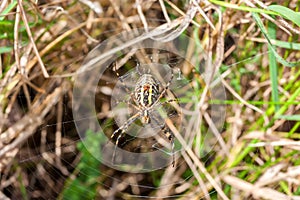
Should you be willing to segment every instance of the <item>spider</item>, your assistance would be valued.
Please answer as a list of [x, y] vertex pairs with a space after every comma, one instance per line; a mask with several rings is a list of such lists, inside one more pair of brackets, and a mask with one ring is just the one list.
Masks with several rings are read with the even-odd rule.
[[[159, 102], [165, 95], [172, 81], [174, 75], [171, 69], [171, 76], [165, 87], [164, 86], [160, 93], [160, 86], [161, 84], [152, 74], [148, 73], [141, 74], [137, 81], [135, 86], [133, 92], [131, 92], [122, 79], [115, 68], [115, 73], [122, 84], [126, 91], [126, 92], [130, 94], [131, 102], [132, 100], [134, 106], [138, 112], [133, 115], [121, 126], [116, 130], [115, 130], [111, 136], [111, 140], [113, 138], [120, 132], [116, 139], [115, 149], [118, 145], [120, 140], [131, 124], [133, 124], [136, 120], [140, 119], [143, 126], [151, 123], [151, 119], [157, 123], [159, 123], [157, 119], [156, 119], [151, 115], [157, 106], [163, 105], [167, 103], [174, 102], [174, 101], [178, 102], [178, 99], [171, 99], [164, 102]], [[173, 167], [175, 166], [174, 147], [174, 134], [165, 125], [161, 125], [160, 127], [166, 137], [169, 141], [171, 145], [172, 151], [172, 163]], [[115, 150], [112, 159], [114, 163], [115, 157]]]

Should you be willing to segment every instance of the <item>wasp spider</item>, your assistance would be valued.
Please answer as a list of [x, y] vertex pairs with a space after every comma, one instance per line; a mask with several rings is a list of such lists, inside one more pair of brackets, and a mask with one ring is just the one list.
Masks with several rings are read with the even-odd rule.
[[[150, 124], [152, 119], [155, 123], [159, 123], [157, 119], [154, 118], [152, 114], [157, 107], [174, 101], [178, 102], [178, 99], [171, 99], [163, 102], [159, 101], [165, 96], [168, 89], [172, 81], [174, 75], [171, 69], [171, 76], [169, 80], [163, 88], [160, 88], [160, 85], [162, 85], [152, 74], [148, 73], [141, 74], [137, 81], [135, 86], [133, 92], [130, 92], [130, 90], [125, 84], [115, 68], [116, 75], [117, 73], [118, 78], [121, 82], [127, 93], [129, 93], [133, 105], [137, 111], [137, 112], [130, 117], [126, 122], [116, 130], [115, 130], [111, 136], [111, 138], [116, 138], [116, 144], [115, 149], [118, 145], [120, 140], [131, 124], [133, 124], [136, 120], [140, 119], [141, 123], [144, 125]], [[161, 127], [160, 127], [163, 133], [169, 141], [171, 145], [172, 151], [172, 162], [173, 168], [175, 164], [174, 151], [174, 134], [170, 130], [170, 129], [166, 127], [165, 122]], [[115, 155], [115, 151], [114, 151], [112, 159], [114, 163]]]

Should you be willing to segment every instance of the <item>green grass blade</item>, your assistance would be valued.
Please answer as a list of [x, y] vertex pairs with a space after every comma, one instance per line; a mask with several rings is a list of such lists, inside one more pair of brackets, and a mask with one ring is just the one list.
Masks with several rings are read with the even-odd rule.
[[13, 47], [3, 46], [5, 47], [0, 47], [0, 54], [12, 52], [10, 51], [13, 51]]
[[297, 131], [300, 126], [300, 121], [296, 122], [294, 126], [292, 128], [288, 133], [288, 137], [292, 137], [290, 136], [292, 135]]
[[299, 115], [295, 114], [297, 115], [282, 115], [278, 116], [278, 118], [287, 120], [296, 121], [300, 121], [300, 115], [298, 114]]
[[9, 4], [6, 9], [5, 8], [1, 14], [0, 12], [0, 21], [4, 20], [5, 16], [13, 9], [14, 9], [17, 4], [17, 0], [15, 0]]
[[[278, 68], [275, 55], [274, 54], [272, 50], [271, 49], [272, 47], [269, 43], [268, 47], [269, 51], [268, 57], [269, 55], [269, 66], [271, 83], [272, 95], [272, 100], [276, 103], [280, 102], [279, 101], [278, 86]], [[274, 39], [276, 36], [276, 27], [272, 22], [268, 23], [268, 32], [271, 39]], [[278, 104], [275, 104], [275, 111], [277, 112], [279, 109], [280, 108]]]
[[[280, 109], [280, 110], [275, 113], [274, 118], [278, 118], [277, 119], [284, 116], [286, 116], [282, 114], [288, 109], [289, 105], [288, 103], [291, 101], [294, 101], [300, 94], [300, 87], [297, 88], [297, 89], [286, 102], [287, 103], [283, 105]], [[298, 115], [293, 115], [296, 116]], [[297, 117], [296, 118], [297, 120]]]
[[232, 163], [231, 162], [229, 166], [230, 168], [234, 167], [240, 163], [249, 153], [255, 149], [254, 147], [251, 147], [251, 144], [254, 144], [258, 142], [258, 140], [256, 139], [252, 139], [250, 143], [244, 143], [244, 147], [243, 150], [239, 153]]
[[278, 13], [281, 16], [291, 21], [297, 25], [298, 26], [300, 26], [300, 13], [298, 12], [296, 12], [286, 7], [278, 5], [272, 5], [267, 7], [269, 8], [269, 9], [273, 11]]
[[274, 11], [264, 9], [256, 8], [249, 7], [235, 4], [230, 3], [222, 1], [214, 0], [210, 0], [211, 3], [222, 6], [223, 7], [230, 8], [232, 9], [246, 11], [251, 12], [262, 13], [274, 15], [280, 15], [276, 12], [272, 12]]
[[277, 40], [272, 39], [271, 41], [274, 46], [283, 47], [281, 48], [296, 50], [300, 50], [300, 43], [287, 42], [283, 41]]
[[300, 61], [293, 62], [289, 62], [285, 60], [278, 54], [277, 53], [271, 42], [270, 38], [264, 26], [262, 21], [257, 13], [252, 13], [252, 15], [260, 29], [264, 36], [266, 38], [271, 50], [275, 56], [278, 62], [279, 62], [284, 65], [288, 67], [292, 67], [299, 66], [300, 62]]

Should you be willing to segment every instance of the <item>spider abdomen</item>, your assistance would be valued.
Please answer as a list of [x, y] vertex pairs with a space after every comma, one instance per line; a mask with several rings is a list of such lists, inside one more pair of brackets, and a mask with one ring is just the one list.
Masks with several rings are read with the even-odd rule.
[[143, 74], [138, 80], [136, 84], [135, 91], [134, 90], [136, 100], [138, 105], [144, 107], [149, 107], [153, 105], [155, 103], [159, 96], [159, 84], [157, 80], [150, 74]]

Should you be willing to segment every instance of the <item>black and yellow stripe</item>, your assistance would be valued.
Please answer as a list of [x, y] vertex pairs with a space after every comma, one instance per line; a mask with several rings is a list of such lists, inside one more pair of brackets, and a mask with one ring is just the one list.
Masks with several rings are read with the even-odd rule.
[[150, 74], [143, 74], [137, 82], [135, 89], [135, 97], [137, 101], [137, 104], [142, 107], [149, 107], [153, 105], [157, 100], [159, 96], [159, 84], [157, 80]]

